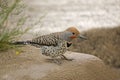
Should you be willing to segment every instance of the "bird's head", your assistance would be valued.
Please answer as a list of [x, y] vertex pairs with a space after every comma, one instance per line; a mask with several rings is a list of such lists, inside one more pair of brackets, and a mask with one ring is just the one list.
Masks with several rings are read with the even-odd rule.
[[85, 40], [87, 39], [85, 36], [81, 35], [78, 29], [74, 27], [70, 27], [65, 30], [66, 31], [69, 33], [67, 35], [70, 40], [72, 40], [76, 38], [86, 39]]

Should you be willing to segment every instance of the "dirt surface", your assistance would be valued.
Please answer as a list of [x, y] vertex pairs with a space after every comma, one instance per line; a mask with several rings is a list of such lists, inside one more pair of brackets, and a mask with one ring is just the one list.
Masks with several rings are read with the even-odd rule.
[[72, 58], [75, 60], [71, 61], [66, 61], [62, 60], [62, 64], [60, 65], [58, 65], [54, 63], [49, 62], [49, 58], [44, 56], [40, 54], [40, 49], [35, 48], [35, 47], [28, 46], [21, 48], [25, 51], [18, 55], [15, 54], [15, 51], [11, 51], [2, 53], [0, 53], [0, 80], [119, 80], [120, 78], [120, 74], [119, 69], [114, 69], [107, 66], [103, 63], [103, 61], [96, 57], [91, 55], [79, 53], [71, 52], [67, 52], [66, 55], [68, 58]]

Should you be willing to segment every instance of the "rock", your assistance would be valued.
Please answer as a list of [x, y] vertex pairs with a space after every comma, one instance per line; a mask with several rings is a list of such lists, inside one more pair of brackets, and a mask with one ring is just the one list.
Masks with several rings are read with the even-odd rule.
[[115, 69], [112, 69], [104, 64], [102, 60], [94, 56], [86, 54], [73, 52], [68, 52], [64, 55], [68, 58], [71, 58], [75, 60], [71, 61], [62, 60], [62, 64], [60, 65], [58, 65], [54, 63], [49, 62], [45, 59], [48, 59], [48, 56], [47, 58], [41, 54], [39, 49], [34, 50], [36, 49], [32, 47], [28, 47], [24, 49], [25, 50], [29, 49], [28, 51], [20, 54], [20, 55], [16, 57], [14, 56], [11, 60], [10, 58], [7, 64], [7, 61], [4, 65], [4, 63], [0, 63], [0, 80], [116, 80], [120, 79], [119, 74]]
[[103, 61], [96, 57], [91, 55], [79, 53], [72, 52], [71, 54], [67, 54], [67, 57], [75, 59], [71, 62], [64, 62], [64, 63], [60, 68], [59, 70], [55, 70], [55, 71], [50, 73], [46, 76], [43, 78], [41, 79], [44, 80], [116, 80], [120, 79], [117, 77], [120, 75], [118, 75], [104, 64]]

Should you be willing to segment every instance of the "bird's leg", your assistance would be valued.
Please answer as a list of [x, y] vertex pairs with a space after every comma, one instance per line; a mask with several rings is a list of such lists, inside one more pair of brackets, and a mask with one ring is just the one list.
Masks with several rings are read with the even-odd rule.
[[69, 59], [63, 55], [61, 55], [61, 58], [68, 61], [72, 61], [74, 59]]

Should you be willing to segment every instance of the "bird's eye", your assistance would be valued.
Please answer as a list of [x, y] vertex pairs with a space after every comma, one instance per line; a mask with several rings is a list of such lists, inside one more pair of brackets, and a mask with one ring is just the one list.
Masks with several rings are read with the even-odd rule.
[[72, 34], [74, 35], [76, 33], [73, 32]]

